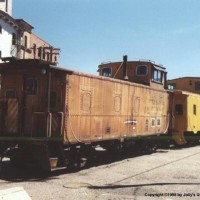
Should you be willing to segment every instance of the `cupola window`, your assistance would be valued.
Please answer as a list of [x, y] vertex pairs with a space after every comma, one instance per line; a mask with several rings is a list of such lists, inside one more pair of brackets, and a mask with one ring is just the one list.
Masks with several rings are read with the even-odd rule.
[[106, 67], [102, 69], [102, 76], [109, 77], [113, 76], [112, 75], [112, 68], [110, 67]]
[[168, 89], [171, 90], [175, 90], [176, 88], [176, 84], [175, 83], [172, 83], [168, 84]]
[[139, 65], [141, 66], [137, 66], [136, 71], [137, 76], [146, 76], [148, 73], [148, 67], [145, 65]]
[[163, 83], [163, 76], [164, 72], [162, 68], [154, 65], [153, 67], [152, 76], [152, 80], [159, 83]]

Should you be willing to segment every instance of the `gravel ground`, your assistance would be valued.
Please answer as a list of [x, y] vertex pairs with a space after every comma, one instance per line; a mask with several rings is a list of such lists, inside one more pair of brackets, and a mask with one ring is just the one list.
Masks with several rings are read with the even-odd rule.
[[98, 152], [97, 160], [93, 167], [76, 172], [68, 172], [65, 170], [54, 171], [50, 176], [46, 177], [34, 170], [17, 170], [11, 166], [9, 160], [4, 160], [3, 163], [0, 176], [0, 189], [4, 189], [22, 186], [33, 200], [65, 199], [74, 200], [131, 200], [155, 200], [163, 199], [167, 200], [186, 199], [200, 199], [200, 158], [200, 146], [194, 146], [196, 147], [168, 150], [163, 150], [159, 149], [156, 153], [135, 155], [130, 153], [123, 155], [110, 154], [103, 151]]

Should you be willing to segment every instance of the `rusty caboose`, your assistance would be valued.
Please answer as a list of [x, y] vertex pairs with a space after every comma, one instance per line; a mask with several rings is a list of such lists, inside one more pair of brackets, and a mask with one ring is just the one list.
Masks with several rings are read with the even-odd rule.
[[73, 71], [57, 67], [48, 62], [37, 60], [17, 60], [0, 64], [0, 78], [1, 82], [0, 95], [0, 132], [1, 154], [9, 148], [11, 160], [16, 163], [19, 159], [28, 160], [31, 158], [40, 165], [40, 167], [46, 170], [51, 170], [51, 158], [58, 158], [58, 165], [79, 165], [81, 162], [81, 157], [86, 157], [85, 153], [90, 155], [92, 147], [99, 145], [105, 148], [124, 146], [131, 141], [135, 142], [139, 138], [155, 136], [162, 134], [166, 134], [168, 129], [170, 120], [169, 115], [170, 110], [169, 105], [169, 93], [165, 90], [166, 76], [165, 68], [148, 61], [127, 62], [127, 57], [123, 57], [125, 61], [121, 62], [102, 64], [98, 67], [100, 76], [96, 76]]

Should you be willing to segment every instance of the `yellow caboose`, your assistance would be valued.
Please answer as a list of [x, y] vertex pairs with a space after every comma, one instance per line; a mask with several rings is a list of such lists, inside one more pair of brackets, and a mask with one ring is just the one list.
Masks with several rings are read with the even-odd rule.
[[173, 131], [172, 129], [173, 138], [177, 144], [183, 144], [187, 142], [188, 141], [194, 141], [198, 140], [199, 136], [200, 126], [200, 96], [196, 94], [180, 90], [175, 90], [173, 93], [173, 98], [172, 103], [173, 107], [172, 116], [172, 121]]

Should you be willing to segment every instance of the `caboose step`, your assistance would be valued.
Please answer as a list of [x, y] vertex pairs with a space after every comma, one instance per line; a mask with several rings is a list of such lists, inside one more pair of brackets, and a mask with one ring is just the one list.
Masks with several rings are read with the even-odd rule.
[[51, 169], [53, 169], [57, 167], [58, 163], [58, 157], [51, 157], [53, 158], [49, 158], [50, 164]]

